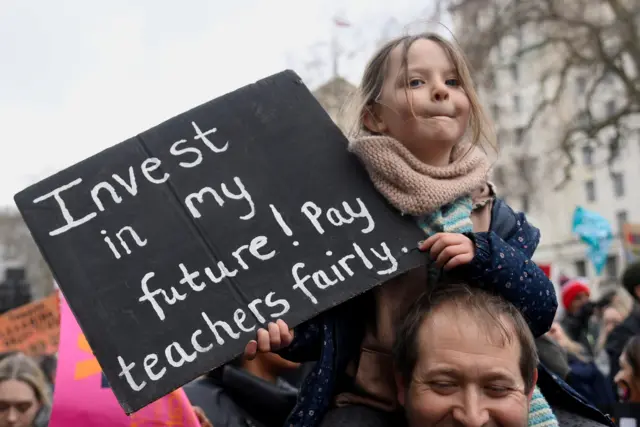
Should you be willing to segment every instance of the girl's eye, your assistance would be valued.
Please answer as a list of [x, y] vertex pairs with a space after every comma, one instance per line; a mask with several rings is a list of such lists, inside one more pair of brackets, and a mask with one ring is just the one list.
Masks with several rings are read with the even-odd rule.
[[453, 86], [455, 87], [460, 86], [460, 83], [458, 79], [447, 79], [445, 82], [446, 85], [449, 86]]
[[409, 82], [409, 87], [414, 88], [420, 87], [421, 86], [425, 84], [424, 80], [420, 79], [411, 79]]

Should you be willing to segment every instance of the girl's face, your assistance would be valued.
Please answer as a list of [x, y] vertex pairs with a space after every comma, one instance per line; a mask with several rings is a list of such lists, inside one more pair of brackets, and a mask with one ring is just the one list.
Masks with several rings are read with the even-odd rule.
[[12, 379], [0, 382], [0, 427], [28, 427], [32, 425], [37, 413], [40, 408], [40, 404], [32, 387], [28, 384], [22, 381]]
[[628, 362], [626, 354], [624, 352], [619, 359], [620, 369], [616, 375], [614, 381], [618, 389], [618, 393], [621, 401], [632, 403], [640, 403], [640, 391], [638, 381], [634, 376], [631, 366]]
[[419, 158], [425, 151], [425, 145], [430, 145], [429, 151], [433, 150], [433, 144], [441, 144], [442, 148], [450, 148], [462, 139], [468, 126], [470, 113], [470, 102], [461, 85], [455, 68], [444, 49], [436, 42], [426, 39], [419, 39], [412, 44], [407, 53], [407, 73], [405, 77], [403, 66], [403, 45], [397, 46], [390, 54], [387, 73], [375, 111], [376, 113], [374, 131], [394, 137]]

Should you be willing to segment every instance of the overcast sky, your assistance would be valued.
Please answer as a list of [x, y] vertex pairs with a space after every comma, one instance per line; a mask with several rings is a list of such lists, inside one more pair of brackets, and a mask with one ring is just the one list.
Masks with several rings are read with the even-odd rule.
[[330, 66], [317, 70], [307, 64], [315, 59], [330, 60], [326, 46], [334, 29], [332, 19], [335, 14], [350, 21], [353, 27], [338, 30], [342, 43], [361, 54], [341, 63], [341, 69], [350, 80], [357, 81], [367, 55], [391, 19], [397, 20], [388, 33], [400, 32], [404, 25], [427, 17], [428, 3], [403, 0], [376, 2], [361, 0], [234, 0], [184, 0], [180, 2], [164, 0], [111, 0], [102, 2], [81, 0], [0, 0], [0, 127], [2, 138], [0, 177], [0, 206], [13, 206], [13, 194], [26, 186], [199, 104], [285, 68], [294, 68], [313, 87], [329, 76]]

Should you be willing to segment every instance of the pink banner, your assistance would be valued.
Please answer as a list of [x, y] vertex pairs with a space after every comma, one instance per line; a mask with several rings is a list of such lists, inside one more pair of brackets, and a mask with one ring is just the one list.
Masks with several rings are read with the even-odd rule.
[[68, 427], [81, 426], [104, 427], [149, 427], [172, 426], [200, 427], [195, 414], [183, 390], [179, 389], [135, 413], [127, 417], [103, 377], [102, 371], [68, 305], [61, 294], [60, 301], [61, 331], [53, 407], [49, 427]]

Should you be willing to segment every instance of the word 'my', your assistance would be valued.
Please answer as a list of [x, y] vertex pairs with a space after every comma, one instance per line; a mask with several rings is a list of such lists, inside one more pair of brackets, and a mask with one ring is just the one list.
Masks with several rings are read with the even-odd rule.
[[[116, 205], [123, 201], [122, 195], [111, 182], [103, 181], [93, 186], [89, 193], [97, 210], [89, 213], [80, 218], [74, 218], [61, 195], [62, 192], [76, 187], [82, 183], [82, 178], [78, 178], [58, 188], [33, 200], [33, 203], [39, 203], [52, 197], [57, 203], [65, 223], [64, 225], [49, 232], [50, 236], [60, 235], [97, 217], [98, 212], [104, 212], [106, 208], [102, 196], [107, 193]], [[182, 158], [179, 167], [186, 168], [193, 168], [202, 163], [203, 158], [201, 150], [193, 146], [183, 147], [188, 141], [182, 139], [173, 143], [170, 149], [171, 156]], [[161, 170], [161, 161], [155, 157], [149, 157], [140, 164], [140, 172], [147, 181], [153, 184], [165, 184], [171, 175]], [[136, 196], [138, 192], [138, 186], [136, 170], [132, 165], [128, 169], [128, 176], [124, 177], [114, 173], [112, 177], [119, 188], [132, 196]], [[214, 134], [218, 129], [213, 128], [203, 132], [196, 123], [192, 122], [195, 133], [194, 140], [200, 141], [214, 153], [221, 153], [227, 151], [229, 144], [228, 140], [223, 146], [219, 147], [209, 139], [209, 135]], [[189, 156], [185, 158], [181, 156]]]

